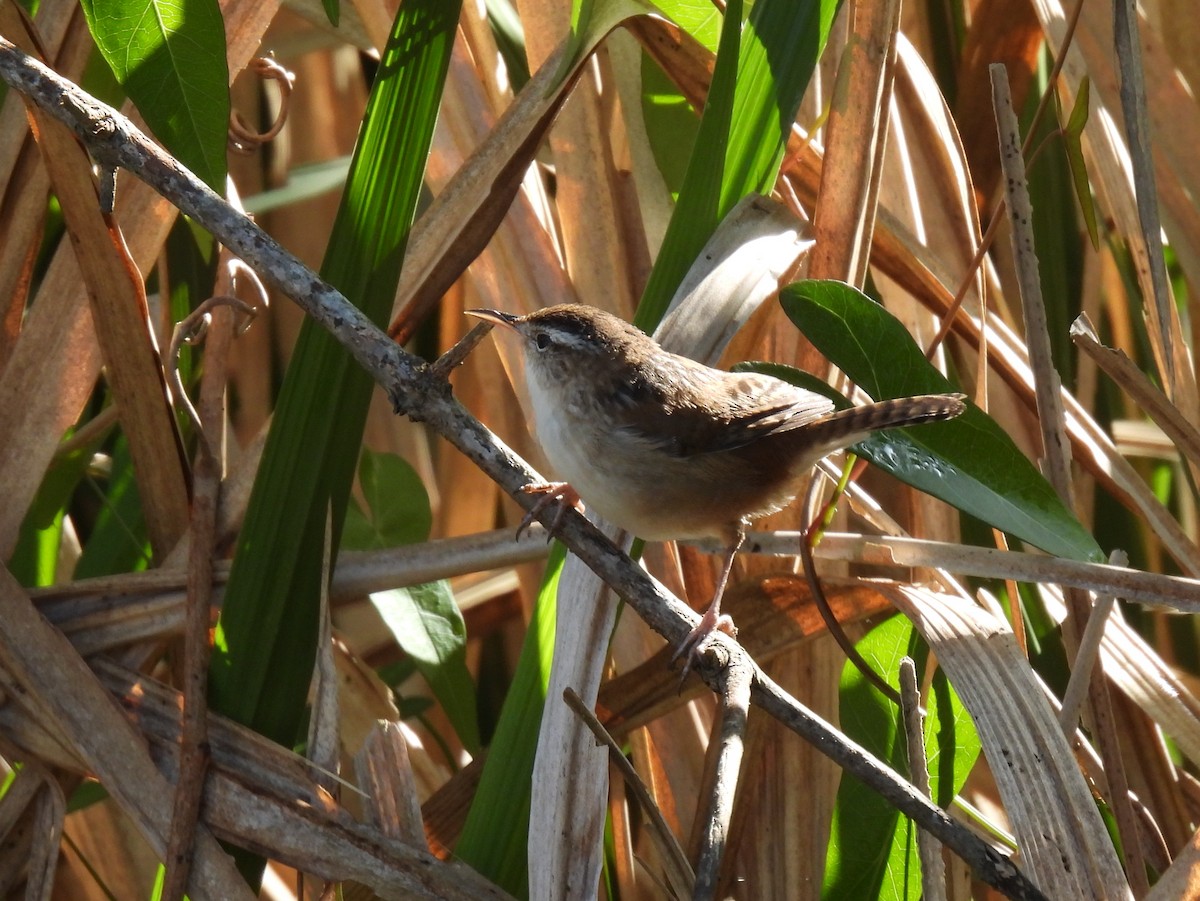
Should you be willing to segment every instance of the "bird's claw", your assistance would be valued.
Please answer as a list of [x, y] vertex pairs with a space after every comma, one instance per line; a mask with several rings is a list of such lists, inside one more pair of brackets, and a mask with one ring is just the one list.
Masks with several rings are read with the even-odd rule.
[[680, 688], [690, 673], [693, 665], [698, 665], [703, 654], [704, 646], [713, 633], [719, 631], [733, 637], [737, 636], [737, 629], [731, 617], [725, 614], [715, 615], [711, 609], [702, 616], [700, 621], [689, 633], [678, 646], [671, 658], [670, 663], [673, 667], [682, 657], [684, 661], [680, 681]]
[[572, 508], [581, 513], [585, 510], [577, 492], [566, 482], [544, 482], [525, 485], [520, 489], [522, 493], [540, 496], [522, 518], [515, 535], [519, 539], [522, 533], [531, 526], [544, 509], [553, 504], [558, 504], [558, 509], [548, 531], [547, 542], [549, 542], [559, 527], [567, 509]]

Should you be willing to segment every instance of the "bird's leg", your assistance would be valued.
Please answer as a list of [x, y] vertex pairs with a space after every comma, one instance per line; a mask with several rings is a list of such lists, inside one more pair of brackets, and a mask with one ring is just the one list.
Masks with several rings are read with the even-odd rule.
[[736, 628], [731, 617], [720, 613], [720, 604], [731, 573], [734, 560], [745, 538], [745, 524], [739, 523], [725, 556], [713, 598], [698, 624], [692, 629], [678, 647], [671, 659], [672, 664], [682, 657], [686, 658], [681, 678], [686, 679], [692, 665], [697, 659], [701, 646], [714, 631], [722, 631], [732, 637], [736, 635]]
[[529, 483], [520, 489], [523, 494], [541, 495], [521, 520], [516, 533], [517, 539], [532, 524], [540, 513], [551, 504], [557, 504], [559, 508], [548, 532], [548, 542], [557, 530], [567, 509], [572, 508], [583, 514], [584, 507], [579, 495], [567, 482]]

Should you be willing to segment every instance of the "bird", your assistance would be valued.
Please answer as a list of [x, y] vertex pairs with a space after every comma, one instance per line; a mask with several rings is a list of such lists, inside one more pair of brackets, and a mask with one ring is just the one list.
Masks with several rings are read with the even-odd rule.
[[764, 374], [722, 371], [666, 350], [638, 328], [599, 308], [574, 303], [554, 305], [521, 316], [486, 308], [465, 312], [519, 336], [537, 441], [560, 481], [533, 483], [522, 490], [541, 496], [522, 523], [522, 528], [551, 503], [580, 507], [580, 500], [606, 520], [648, 541], [718, 539], [725, 549], [714, 595], [700, 620], [676, 650], [671, 662], [685, 656], [685, 675], [713, 631], [737, 634], [731, 618], [721, 613], [721, 599], [750, 522], [784, 508], [796, 497], [812, 467], [830, 452], [857, 443], [873, 431], [955, 418], [966, 409], [962, 394], [934, 394], [879, 401], [840, 410], [825, 396]]

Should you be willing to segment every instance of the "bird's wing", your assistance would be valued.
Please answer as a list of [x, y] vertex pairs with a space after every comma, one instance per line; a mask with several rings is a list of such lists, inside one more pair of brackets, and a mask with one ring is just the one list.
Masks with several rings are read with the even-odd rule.
[[619, 386], [615, 394], [619, 402], [618, 427], [630, 437], [656, 446], [677, 456], [684, 456], [732, 450], [767, 436], [801, 427], [834, 411], [832, 402], [820, 395], [772, 377], [755, 373], [728, 373], [715, 370], [687, 361], [692, 364], [672, 367], [670, 384], [632, 383]]

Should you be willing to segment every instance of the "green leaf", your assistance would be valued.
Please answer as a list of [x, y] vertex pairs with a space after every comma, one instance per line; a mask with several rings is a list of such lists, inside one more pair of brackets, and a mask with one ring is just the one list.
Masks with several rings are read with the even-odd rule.
[[389, 548], [428, 540], [432, 524], [432, 514], [427, 493], [418, 473], [404, 460], [395, 454], [377, 453], [363, 448], [359, 470], [359, 483], [369, 511], [364, 514], [355, 503], [349, 506], [342, 536], [342, 547], [347, 549], [366, 550]]
[[478, 753], [480, 745], [477, 716], [475, 686], [466, 665], [466, 630], [464, 620], [446, 581], [373, 593], [370, 599], [400, 646], [414, 661], [447, 715], [464, 747], [473, 755]]
[[1097, 217], [1091, 193], [1081, 141], [1083, 131], [1088, 119], [1089, 107], [1090, 83], [1088, 77], [1084, 76], [1080, 81], [1076, 98], [1067, 124], [1063, 131], [1064, 142], [1067, 161], [1075, 194], [1085, 221], [1093, 248], [1099, 251], [1099, 238]]
[[106, 431], [92, 439], [87, 445], [55, 458], [47, 469], [37, 493], [21, 525], [18, 542], [7, 564], [11, 573], [26, 587], [42, 587], [54, 584], [57, 580], [57, 569], [65, 514], [78, 487], [95, 453], [108, 436]]
[[747, 194], [771, 192], [799, 105], [827, 39], [839, 2], [835, 0], [757, 0], [743, 28], [741, 0], [731, 0], [726, 7], [714, 73], [681, 192], [634, 321], [642, 330], [651, 331], [664, 314], [678, 286], [725, 215]]
[[[400, 647], [408, 654], [438, 699], [464, 747], [474, 755], [480, 747], [474, 683], [466, 664], [466, 625], [447, 582], [441, 581], [371, 594], [371, 600]], [[342, 536], [343, 549], [366, 550], [388, 548], [427, 540], [431, 531], [432, 515], [427, 493], [417, 473], [405, 460], [393, 454], [373, 452], [363, 448], [359, 470], [359, 483], [369, 513], [364, 514], [355, 503], [349, 506]]]
[[340, 19], [340, 0], [322, 0], [323, 8], [329, 21], [335, 28], [338, 27]]
[[555, 544], [526, 635], [512, 684], [505, 699], [479, 783], [454, 854], [515, 897], [528, 896], [528, 837], [531, 797], [531, 779], [541, 720], [548, 688], [554, 646], [557, 608], [556, 595], [565, 553], [561, 544]]
[[597, 46], [618, 24], [634, 16], [655, 13], [657, 8], [648, 0], [573, 0], [572, 4], [569, 43], [555, 76], [555, 87], [587, 56], [591, 54]]
[[[876, 793], [851, 777], [841, 781], [833, 816], [822, 895], [824, 900], [865, 898], [917, 900], [922, 892], [915, 826]], [[926, 705], [924, 736], [932, 797], [938, 805], [945, 807], [962, 787], [980, 752], [980, 743], [969, 716], [943, 673], [935, 673]], [[846, 734], [902, 773], [908, 773], [907, 756], [897, 707], [864, 678], [853, 664], [845, 664], [840, 685], [840, 723]], [[898, 688], [899, 663], [904, 656], [912, 657], [918, 668], [918, 684], [923, 684], [922, 670], [929, 653], [908, 620], [895, 616], [875, 628], [855, 646], [867, 661], [893, 688]]]
[[[877, 433], [855, 447], [856, 451], [901, 480], [1047, 552], [1072, 559], [1102, 562], [1105, 558], [1094, 539], [1063, 504], [1035, 466], [1021, 453], [1007, 433], [983, 411], [969, 403], [966, 413], [952, 421]], [[876, 400], [956, 390], [927, 360], [902, 324], [882, 307], [848, 284], [831, 281], [804, 281], [781, 290], [781, 302], [787, 315], [818, 349]]]
[[223, 19], [217, 0], [82, 0], [82, 7], [95, 43], [115, 76], [150, 127], [167, 149], [215, 191], [225, 194], [226, 147], [230, 105]]
[[723, 20], [722, 14], [716, 5], [709, 0], [657, 0], [656, 5], [661, 13], [692, 36], [695, 40], [707, 49], [716, 53]]
[[642, 53], [642, 109], [647, 137], [658, 168], [669, 191], [676, 197], [682, 189], [689, 159], [695, 143], [699, 122], [696, 112], [649, 54]]
[[[211, 677], [213, 708], [289, 747], [300, 729], [314, 659], [322, 557], [327, 513], [331, 507], [335, 532], [341, 531], [373, 383], [329, 334], [306, 319], [285, 378], [236, 551], [217, 630]], [[379, 325], [388, 319], [422, 179], [459, 15], [459, 3], [440, 0], [405, 0], [381, 58], [321, 274]]]

